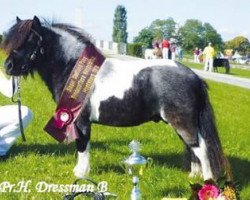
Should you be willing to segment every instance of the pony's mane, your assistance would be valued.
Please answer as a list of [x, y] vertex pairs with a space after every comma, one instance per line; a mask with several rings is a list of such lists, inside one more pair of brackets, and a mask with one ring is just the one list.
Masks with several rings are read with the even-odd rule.
[[[26, 40], [31, 30], [32, 26], [33, 20], [23, 20], [11, 27], [7, 33], [4, 37], [3, 43], [1, 44], [1, 48], [8, 53], [9, 53], [14, 50], [19, 48]], [[41, 25], [44, 27], [49, 29], [53, 31], [53, 28], [57, 28], [69, 33], [70, 34], [77, 38], [80, 42], [87, 43], [91, 43], [92, 37], [83, 30], [72, 25], [64, 23], [49, 23], [48, 21], [44, 20]]]
[[13, 50], [18, 48], [24, 43], [30, 32], [32, 25], [33, 20], [24, 20], [18, 23], [17, 23], [11, 27], [6, 35], [4, 35], [4, 40], [1, 46], [2, 50], [3, 49], [8, 53], [9, 53]]
[[80, 41], [84, 43], [88, 43], [91, 42], [92, 39], [90, 35], [82, 29], [76, 27], [72, 25], [64, 23], [53, 23], [52, 22], [51, 27], [56, 28], [58, 28], [65, 31], [74, 36]]

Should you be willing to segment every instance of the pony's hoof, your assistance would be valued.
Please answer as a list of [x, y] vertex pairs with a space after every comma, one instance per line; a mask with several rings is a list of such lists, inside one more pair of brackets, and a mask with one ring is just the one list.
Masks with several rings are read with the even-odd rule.
[[90, 172], [90, 168], [89, 166], [77, 165], [76, 165], [73, 171], [75, 176], [78, 178], [82, 178], [86, 177], [89, 173]]
[[202, 178], [202, 174], [203, 173], [199, 172], [195, 171], [197, 172], [190, 172], [189, 174], [189, 178], [196, 178], [197, 177]]

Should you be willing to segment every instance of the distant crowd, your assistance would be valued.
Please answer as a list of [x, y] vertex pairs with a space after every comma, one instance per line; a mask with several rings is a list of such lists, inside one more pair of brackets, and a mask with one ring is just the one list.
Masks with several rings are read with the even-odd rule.
[[181, 47], [177, 47], [176, 43], [173, 39], [172, 41], [167, 39], [163, 39], [160, 43], [160, 41], [155, 41], [153, 45], [154, 48], [153, 53], [153, 58], [158, 59], [170, 59], [175, 60], [176, 58], [176, 54], [178, 55], [178, 59], [181, 60], [182, 60], [182, 51]]
[[[227, 67], [224, 68], [229, 68], [229, 64], [225, 64], [225, 63], [229, 63], [229, 61], [233, 60], [237, 63], [244, 64], [250, 64], [250, 57], [242, 56], [237, 52], [239, 51], [233, 51], [233, 49], [225, 49], [223, 53], [219, 51], [217, 53], [215, 50], [211, 42], [209, 42], [206, 47], [202, 50], [202, 48], [197, 47], [193, 49], [193, 62], [196, 63], [204, 63], [204, 71], [207, 71], [212, 72], [214, 67], [222, 66], [226, 65]], [[183, 51], [181, 47], [182, 46], [177, 45], [177, 42], [173, 39], [162, 39], [164, 40], [160, 40], [154, 41], [153, 45], [153, 49], [146, 49], [145, 52], [145, 59], [164, 59], [177, 60], [177, 58], [180, 62], [183, 58]]]
[[[177, 46], [175, 41], [173, 40], [163, 39], [161, 42], [157, 41], [154, 42], [153, 47], [154, 47], [153, 52], [153, 58], [156, 59], [168, 59], [175, 60], [177, 54], [179, 60], [182, 60], [183, 56], [182, 48], [179, 46]], [[200, 49], [197, 46], [194, 51], [194, 61], [195, 63], [199, 63], [204, 62], [204, 71], [207, 71], [212, 72], [213, 68], [213, 60], [215, 55], [215, 51], [210, 42], [207, 47], [204, 48], [204, 50]]]

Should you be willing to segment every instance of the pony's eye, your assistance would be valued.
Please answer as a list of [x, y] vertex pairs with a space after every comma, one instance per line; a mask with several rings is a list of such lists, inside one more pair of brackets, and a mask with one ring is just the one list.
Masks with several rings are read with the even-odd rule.
[[27, 40], [29, 46], [30, 45], [36, 45], [37, 41], [37, 40], [34, 34], [30, 34]]
[[28, 42], [32, 42], [34, 39], [34, 37], [32, 33], [30, 36], [29, 34], [28, 41]]
[[12, 53], [17, 56], [21, 55], [20, 54], [20, 52], [16, 50], [13, 50]]

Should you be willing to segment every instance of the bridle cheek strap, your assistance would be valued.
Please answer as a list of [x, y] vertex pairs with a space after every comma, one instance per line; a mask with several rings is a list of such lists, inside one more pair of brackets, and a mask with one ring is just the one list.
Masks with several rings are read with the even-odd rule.
[[32, 31], [38, 38], [37, 45], [34, 50], [30, 56], [28, 61], [27, 62], [27, 63], [22, 66], [22, 71], [24, 72], [28, 72], [30, 69], [32, 64], [34, 63], [38, 56], [38, 54], [43, 55], [45, 54], [45, 51], [42, 44], [43, 44], [43, 39], [41, 35], [36, 31], [33, 29], [31, 29], [31, 33]]
[[30, 30], [40, 39], [37, 41], [37, 45], [35, 49], [31, 55], [30, 58], [31, 61], [34, 61], [37, 57], [38, 52], [42, 55], [45, 53], [44, 48], [42, 46], [43, 39], [42, 36], [33, 29]]

